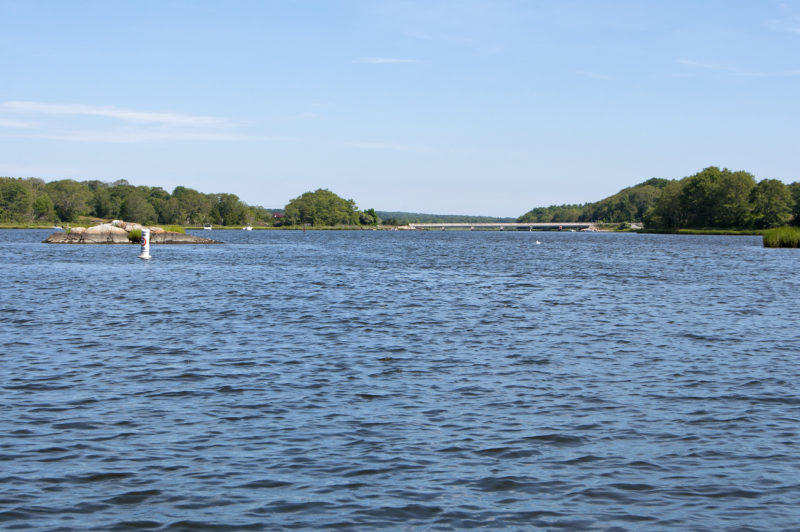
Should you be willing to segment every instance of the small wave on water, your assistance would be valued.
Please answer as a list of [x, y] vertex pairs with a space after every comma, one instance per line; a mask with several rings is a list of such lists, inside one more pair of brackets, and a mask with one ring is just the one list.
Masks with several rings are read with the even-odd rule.
[[226, 246], [156, 246], [147, 264], [128, 246], [64, 247], [42, 245], [38, 232], [0, 231], [0, 294], [0, 528], [55, 530], [596, 530], [792, 530], [800, 523], [799, 376], [794, 292], [783, 288], [796, 271], [797, 255], [765, 253], [756, 238], [612, 234], [548, 233], [547, 245], [534, 248], [527, 232], [218, 232]]

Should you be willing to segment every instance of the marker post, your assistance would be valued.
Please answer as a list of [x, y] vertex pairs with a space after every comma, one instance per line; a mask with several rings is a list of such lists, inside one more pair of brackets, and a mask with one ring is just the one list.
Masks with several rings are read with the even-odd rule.
[[148, 260], [152, 258], [149, 252], [150, 244], [150, 228], [141, 228], [141, 237], [140, 241], [141, 245], [141, 252], [138, 258]]

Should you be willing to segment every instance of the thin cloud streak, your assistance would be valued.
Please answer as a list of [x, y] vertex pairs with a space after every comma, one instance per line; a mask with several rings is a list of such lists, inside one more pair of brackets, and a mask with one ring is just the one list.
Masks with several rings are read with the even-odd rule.
[[159, 142], [166, 141], [209, 141], [240, 142], [244, 141], [253, 142], [297, 142], [297, 138], [266, 136], [230, 134], [207, 132], [155, 131], [110, 132], [106, 131], [75, 131], [54, 133], [5, 135], [5, 137], [76, 142], [97, 143], [110, 143], [114, 144]]
[[788, 77], [800, 76], [800, 70], [792, 70], [790, 71], [768, 72], [742, 72], [734, 73], [735, 75], [743, 77]]
[[[245, 124], [221, 118], [198, 115], [141, 111], [110, 106], [98, 106], [82, 104], [60, 104], [26, 101], [7, 101], [0, 104], [0, 113], [14, 113], [20, 115], [40, 115], [41, 123], [34, 124], [22, 121], [0, 118], [0, 126], [6, 130], [2, 137], [77, 142], [108, 143], [139, 143], [169, 141], [275, 142], [292, 142], [298, 139], [288, 137], [244, 134], [236, 131]], [[106, 129], [93, 128], [82, 122], [97, 117], [110, 119], [118, 122], [116, 127], [110, 126]], [[69, 126], [60, 122], [59, 117], [71, 117]], [[27, 129], [28, 131], [11, 132], [10, 129]]]
[[423, 146], [404, 145], [400, 144], [361, 142], [347, 142], [345, 146], [358, 149], [383, 150], [409, 152], [428, 153], [433, 151], [431, 148]]
[[687, 66], [724, 73], [734, 76], [741, 77], [759, 77], [763, 78], [774, 77], [789, 77], [800, 76], [800, 70], [792, 70], [769, 72], [744, 71], [733, 68], [720, 65], [708, 64], [686, 60], [677, 60], [677, 63]]
[[27, 101], [8, 101], [0, 104], [0, 111], [20, 113], [54, 115], [91, 116], [110, 118], [126, 122], [145, 124], [158, 124], [182, 127], [211, 127], [227, 125], [232, 125], [229, 121], [213, 117], [172, 113], [145, 112], [110, 106], [96, 106], [81, 104], [56, 104]]
[[0, 127], [5, 128], [16, 128], [27, 129], [33, 127], [33, 124], [29, 122], [11, 120], [0, 118]]
[[420, 61], [413, 59], [391, 58], [371, 57], [369, 58], [361, 58], [355, 62], [361, 63], [374, 64], [400, 64], [417, 63]]
[[730, 72], [734, 70], [732, 68], [721, 65], [703, 63], [695, 61], [687, 60], [683, 59], [679, 59], [676, 63], [686, 66], [694, 67], [703, 69], [707, 70], [722, 71]]

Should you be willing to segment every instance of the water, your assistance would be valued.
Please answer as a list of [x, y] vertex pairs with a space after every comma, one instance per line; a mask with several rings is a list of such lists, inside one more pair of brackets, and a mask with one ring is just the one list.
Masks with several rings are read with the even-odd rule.
[[797, 529], [800, 518], [800, 334], [796, 316], [799, 290], [797, 250], [762, 249], [759, 238], [527, 232], [212, 232], [225, 246], [152, 246], [153, 261], [137, 260], [138, 247], [43, 245], [47, 231], [0, 231], [0, 528], [52, 530], [278, 530], [282, 529], [491, 530], [766, 530]]

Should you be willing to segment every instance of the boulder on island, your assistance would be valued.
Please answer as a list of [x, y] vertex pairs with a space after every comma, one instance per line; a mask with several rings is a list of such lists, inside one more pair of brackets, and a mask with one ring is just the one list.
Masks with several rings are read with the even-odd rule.
[[83, 243], [96, 243], [100, 244], [105, 243], [112, 244], [129, 243], [128, 232], [121, 228], [115, 227], [109, 224], [102, 224], [88, 228], [81, 233]]
[[[129, 232], [133, 230], [142, 230], [142, 225], [134, 224], [116, 220], [111, 223], [106, 223], [88, 228], [73, 228], [67, 231], [53, 233], [43, 243], [81, 244], [130, 244], [135, 242], [129, 237]], [[193, 235], [168, 231], [158, 227], [151, 227], [150, 244], [217, 244], [221, 242]]]

